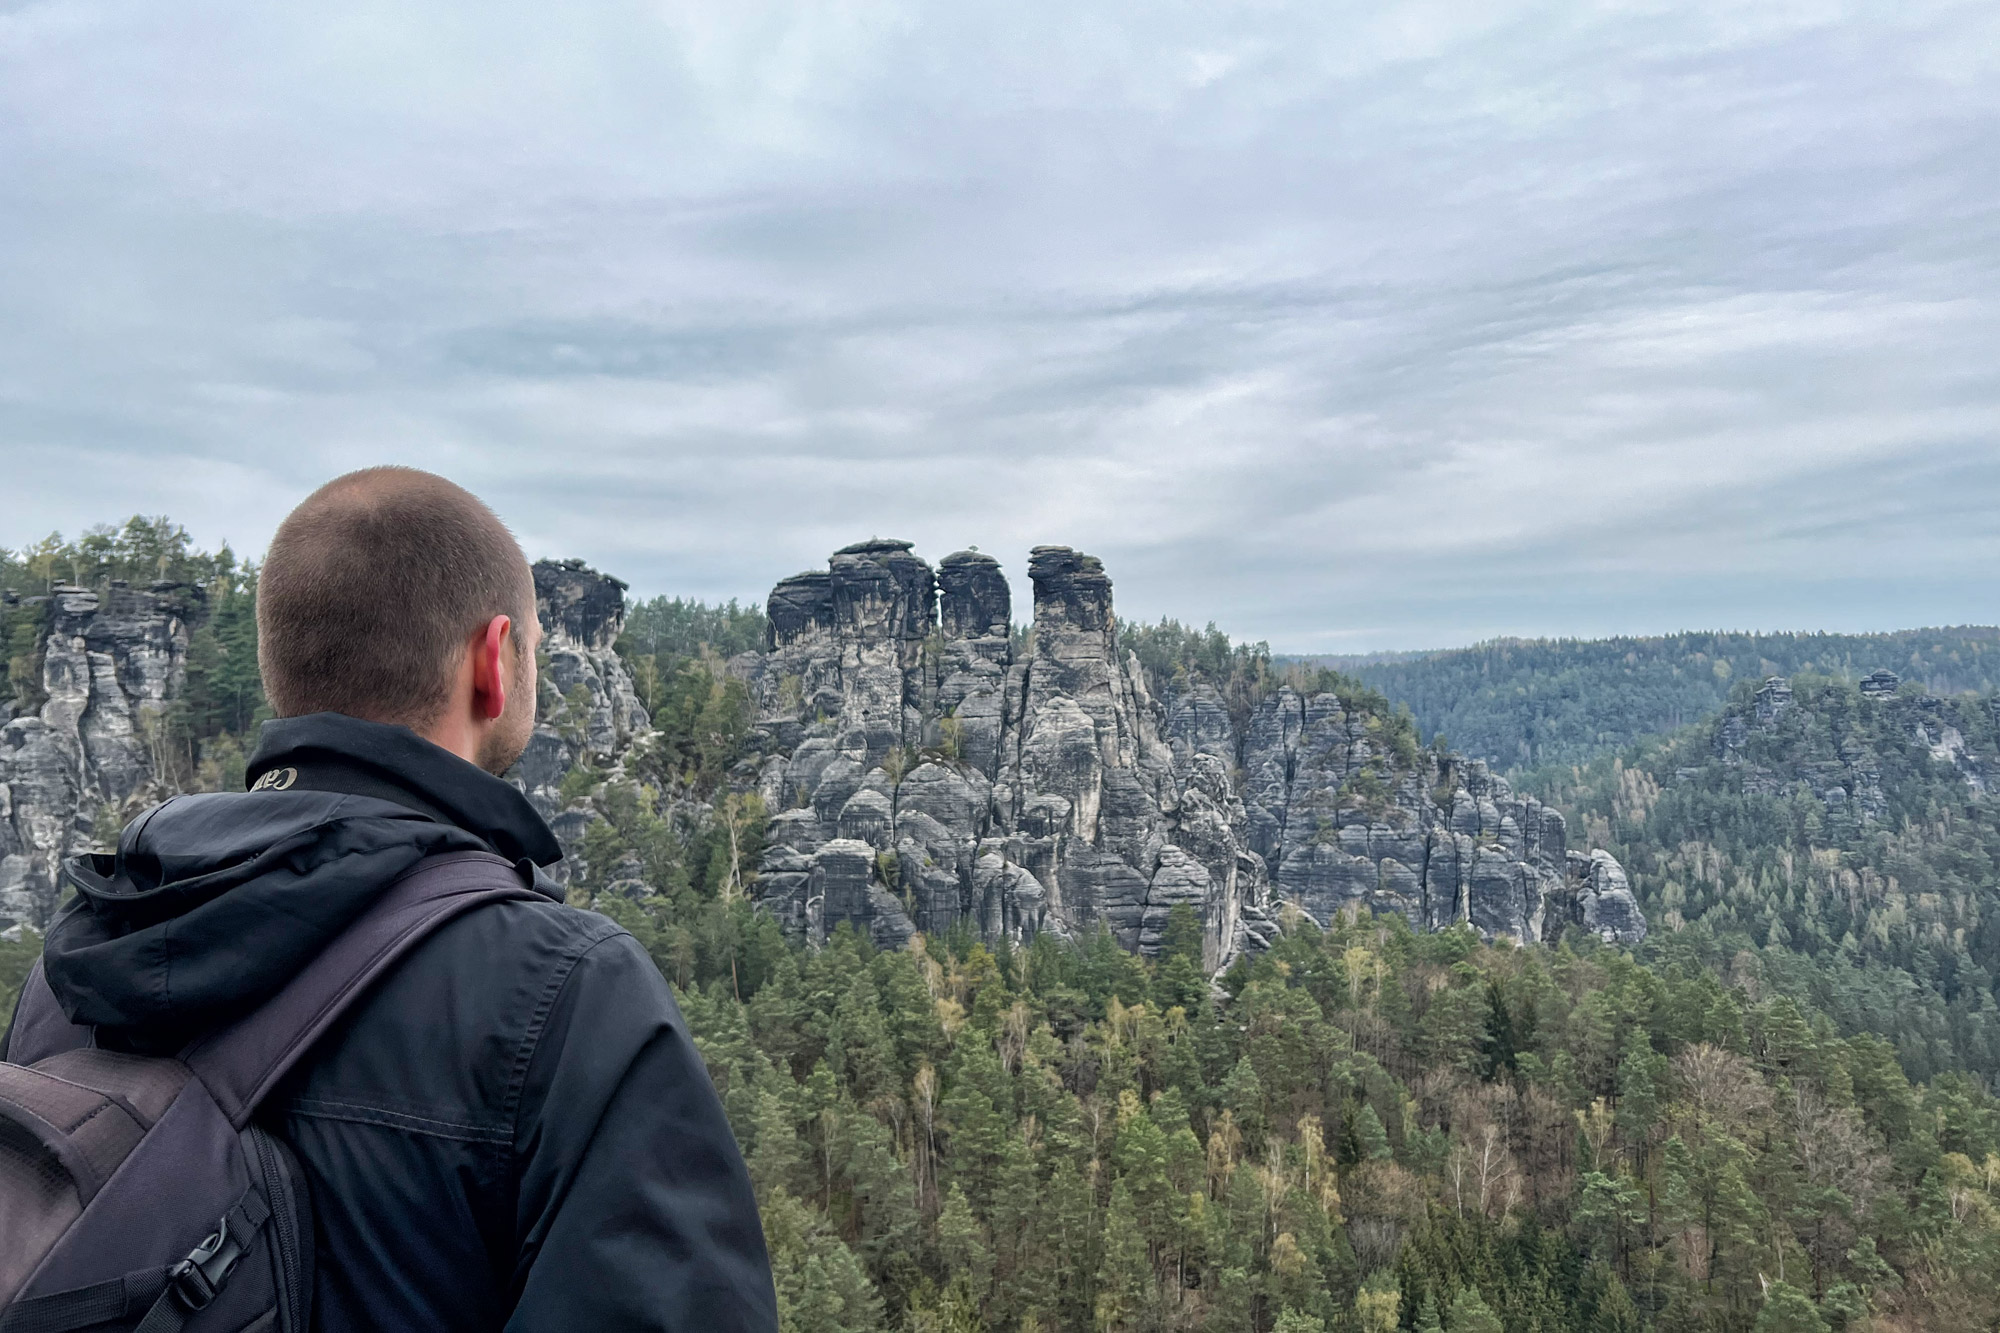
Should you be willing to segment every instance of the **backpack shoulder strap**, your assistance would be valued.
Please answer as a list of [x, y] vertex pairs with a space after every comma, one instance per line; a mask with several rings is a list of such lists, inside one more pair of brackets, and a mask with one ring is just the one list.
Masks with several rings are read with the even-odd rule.
[[547, 902], [547, 897], [528, 888], [516, 866], [496, 854], [475, 851], [450, 853], [428, 858], [401, 878], [282, 989], [256, 1009], [195, 1041], [181, 1056], [238, 1130], [247, 1124], [264, 1097], [369, 986], [417, 944], [448, 921], [479, 905], [508, 900]]

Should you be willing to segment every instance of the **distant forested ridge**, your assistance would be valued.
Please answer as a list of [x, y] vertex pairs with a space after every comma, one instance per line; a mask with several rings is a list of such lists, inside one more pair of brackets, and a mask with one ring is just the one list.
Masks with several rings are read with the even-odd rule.
[[1418, 654], [1287, 659], [1322, 662], [1357, 677], [1412, 710], [1426, 739], [1443, 733], [1453, 747], [1505, 770], [1584, 762], [1648, 735], [1663, 734], [1703, 719], [1726, 703], [1736, 682], [1809, 672], [1855, 680], [1884, 668], [1939, 695], [2000, 687], [2000, 627], [1962, 626], [1868, 634], [1710, 632], [1594, 640], [1496, 640], [1471, 647]]
[[2000, 977], [2000, 700], [1991, 694], [1944, 698], [1883, 674], [1861, 683], [1804, 673], [1756, 686], [1745, 681], [1717, 719], [1582, 765], [1538, 770], [1523, 783], [1565, 811], [1619, 858], [1655, 928], [1702, 940], [1717, 957], [1752, 956], [1768, 982], [1811, 1001], [1847, 1032], [1875, 1032], [1892, 1040], [1906, 1069], [1918, 1076], [1965, 1068], [1990, 1081], [2000, 1075]]

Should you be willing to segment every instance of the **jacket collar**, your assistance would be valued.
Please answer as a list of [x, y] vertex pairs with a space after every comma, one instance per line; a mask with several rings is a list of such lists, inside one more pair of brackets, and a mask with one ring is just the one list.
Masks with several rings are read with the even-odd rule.
[[246, 783], [342, 793], [388, 800], [476, 835], [511, 860], [527, 859], [545, 867], [561, 859], [563, 849], [521, 790], [415, 734], [411, 729], [328, 712], [267, 721], [246, 769]]

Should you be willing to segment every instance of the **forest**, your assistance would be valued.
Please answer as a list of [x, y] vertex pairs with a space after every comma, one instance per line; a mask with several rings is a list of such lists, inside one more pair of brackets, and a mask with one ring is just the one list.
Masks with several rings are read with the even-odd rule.
[[1883, 668], [1939, 694], [2000, 688], [2000, 627], [1969, 626], [1870, 634], [1713, 632], [1590, 640], [1497, 640], [1467, 648], [1369, 658], [1285, 659], [1327, 665], [1358, 677], [1412, 710], [1427, 740], [1442, 734], [1458, 750], [1489, 761], [1502, 771], [1587, 762], [1647, 736], [1666, 734], [1704, 720], [1723, 706], [1738, 683], [1805, 672], [1856, 679]]
[[1699, 923], [1729, 953], [1750, 957], [1787, 992], [1806, 995], [1844, 1031], [1878, 1033], [1892, 1040], [1905, 1067], [1920, 1078], [1956, 1068], [1990, 1081], [2000, 1074], [2000, 1012], [1996, 1012], [1994, 961], [2000, 954], [2000, 807], [1953, 760], [1939, 757], [1948, 728], [1973, 755], [2000, 755], [2000, 724], [1993, 695], [1942, 698], [1907, 684], [1893, 697], [1868, 697], [1852, 681], [1803, 673], [1790, 678], [1790, 705], [1766, 721], [1748, 681], [1718, 718], [1584, 765], [1545, 768], [1528, 775], [1527, 786], [1563, 809], [1626, 867], [1650, 921], [1668, 932]]
[[787, 945], [772, 923], [710, 876], [642, 898], [591, 898], [647, 944], [675, 983], [759, 1187], [788, 1330], [1315, 1330], [1990, 1329], [2000, 1230], [2000, 1110], [1976, 1081], [1956, 1073], [1913, 1085], [1888, 1042], [1864, 1033], [1842, 1038], [1825, 1017], [1726, 956], [1700, 926], [1670, 937], [1646, 962], [1615, 951], [1484, 946], [1468, 929], [1416, 936], [1397, 918], [1338, 920], [1325, 932], [1295, 914], [1278, 946], [1211, 988], [1198, 971], [1199, 931], [1186, 915], [1150, 964], [1096, 939], [994, 949], [960, 936], [881, 954], [846, 931], [817, 953]]

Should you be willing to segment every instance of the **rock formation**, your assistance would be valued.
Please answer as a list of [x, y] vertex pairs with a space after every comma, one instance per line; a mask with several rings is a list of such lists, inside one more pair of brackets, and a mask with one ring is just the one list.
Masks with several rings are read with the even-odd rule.
[[[1804, 788], [1837, 820], [1871, 824], [1889, 817], [1892, 802], [1883, 777], [1885, 768], [1904, 775], [1921, 768], [1920, 753], [1942, 769], [1956, 773], [1974, 793], [1988, 794], [2000, 780], [2000, 759], [1995, 759], [1994, 734], [2000, 730], [2000, 703], [1990, 696], [1980, 705], [1965, 695], [1953, 700], [1919, 689], [1905, 690], [1896, 672], [1880, 668], [1856, 683], [1861, 710], [1852, 714], [1837, 706], [1845, 685], [1817, 681], [1812, 697], [1795, 696], [1792, 683], [1781, 677], [1768, 677], [1748, 700], [1730, 704], [1714, 724], [1710, 747], [1715, 761], [1748, 796], [1782, 797]], [[1679, 769], [1676, 781], [1705, 781], [1702, 765]], [[1839, 722], [1828, 719], [1830, 704]]]
[[[1464, 920], [1488, 935], [1544, 940], [1572, 928], [1630, 942], [1646, 930], [1620, 869], [1604, 852], [1569, 852], [1562, 816], [1512, 792], [1480, 764], [1391, 742], [1381, 713], [1335, 694], [1280, 687], [1234, 717], [1211, 684], [1181, 681], [1157, 699], [1137, 659], [1121, 648], [1108, 577], [1099, 560], [1062, 546], [1032, 552], [1033, 633], [1016, 636], [1010, 585], [991, 556], [962, 550], [931, 566], [902, 541], [873, 539], [836, 551], [826, 567], [781, 581], [769, 596], [767, 650], [729, 663], [756, 702], [756, 755], [731, 776], [739, 790], [754, 787], [772, 813], [755, 893], [791, 931], [819, 940], [845, 921], [887, 946], [961, 926], [992, 940], [1107, 930], [1128, 949], [1157, 951], [1174, 908], [1187, 907], [1202, 927], [1203, 963], [1212, 970], [1273, 940], [1282, 903], [1324, 922], [1343, 909], [1398, 913], [1425, 930]], [[56, 906], [59, 858], [94, 838], [99, 814], [165, 795], [152, 760], [155, 721], [179, 692], [200, 590], [165, 584], [146, 591], [57, 588], [47, 601], [42, 703], [0, 728], [0, 927], [44, 923]], [[554, 826], [580, 872], [585, 830], [598, 816], [584, 787], [618, 777], [657, 740], [616, 643], [625, 619], [624, 584], [573, 560], [533, 567], [543, 638], [539, 718], [530, 746], [510, 776]], [[595, 882], [647, 893], [636, 867], [600, 867]], [[700, 827], [708, 807], [662, 791], [678, 824]]]
[[24, 923], [40, 928], [56, 910], [60, 895], [56, 874], [63, 857], [96, 841], [98, 820], [109, 810], [114, 815], [154, 796], [154, 750], [158, 718], [179, 692], [185, 669], [190, 627], [203, 607], [199, 588], [158, 583], [145, 591], [114, 584], [104, 595], [68, 585], [54, 588], [46, 599], [41, 683], [45, 701], [27, 715], [10, 718], [0, 730], [0, 929]]
[[991, 938], [1108, 929], [1127, 948], [1156, 951], [1173, 908], [1186, 905], [1202, 924], [1204, 962], [1212, 969], [1273, 939], [1277, 904], [1288, 901], [1323, 923], [1343, 908], [1398, 912], [1425, 930], [1466, 920], [1487, 935], [1542, 940], [1573, 927], [1629, 943], [1646, 929], [1622, 872], [1606, 853], [1570, 854], [1562, 816], [1512, 792], [1483, 765], [1433, 753], [1389, 755], [1378, 717], [1325, 692], [1306, 697], [1284, 686], [1257, 703], [1241, 735], [1214, 687], [1198, 682], [1156, 701], [1136, 659], [1120, 650], [1109, 579], [1098, 560], [1065, 547], [1036, 547], [1029, 564], [1035, 623], [1025, 649], [1012, 638], [1010, 592], [995, 560], [971, 551], [946, 556], [935, 572], [902, 541], [873, 540], [837, 551], [827, 569], [786, 578], [770, 594], [768, 656], [748, 664], [766, 753], [757, 784], [773, 816], [759, 887], [763, 904], [794, 930], [819, 939], [845, 921], [885, 946], [962, 924]]
[[1242, 749], [1252, 849], [1270, 865], [1278, 894], [1323, 922], [1348, 905], [1401, 913], [1422, 930], [1466, 920], [1486, 935], [1528, 940], [1551, 938], [1576, 917], [1568, 909], [1549, 915], [1551, 900], [1576, 897], [1579, 887], [1571, 883], [1565, 820], [1532, 797], [1519, 797], [1482, 762], [1430, 751], [1393, 756], [1378, 717], [1330, 692], [1304, 697], [1283, 685], [1253, 711]]
[[637, 695], [629, 669], [613, 648], [625, 621], [624, 583], [573, 560], [537, 562], [532, 568], [542, 632], [539, 719], [528, 747], [507, 777], [529, 797], [574, 855], [580, 855], [582, 830], [591, 817], [582, 809], [567, 809], [562, 794], [563, 781], [580, 763], [613, 772], [629, 747], [650, 732], [650, 720]]
[[1862, 680], [1859, 685], [1859, 691], [1864, 697], [1880, 699], [1894, 697], [1900, 689], [1901, 679], [1895, 672], [1885, 669], [1877, 669]]
[[1568, 923], [1607, 941], [1629, 942], [1644, 938], [1647, 927], [1623, 869], [1607, 851], [1593, 850], [1587, 855], [1573, 851], [1568, 853], [1568, 891], [1562, 902], [1568, 914]]
[[[159, 720], [182, 689], [190, 635], [205, 611], [202, 591], [189, 585], [157, 584], [143, 591], [115, 584], [105, 593], [59, 585], [44, 600], [46, 627], [41, 649], [42, 702], [23, 716], [0, 715], [0, 927], [43, 926], [59, 904], [58, 868], [63, 857], [101, 841], [99, 824], [174, 793], [156, 761]], [[544, 717], [513, 776], [573, 848], [591, 816], [561, 800], [562, 779], [581, 762], [614, 772], [620, 759], [650, 728], [628, 671], [612, 647], [624, 620], [623, 584], [570, 561], [539, 563], [534, 572], [544, 636]]]

